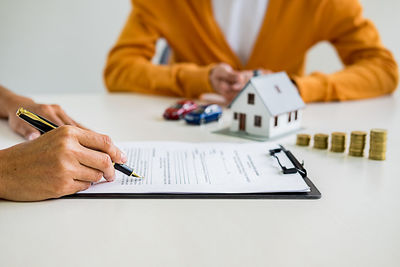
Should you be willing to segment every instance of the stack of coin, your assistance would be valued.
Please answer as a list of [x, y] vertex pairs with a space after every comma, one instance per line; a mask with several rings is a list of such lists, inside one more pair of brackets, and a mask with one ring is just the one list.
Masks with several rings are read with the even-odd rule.
[[372, 129], [370, 133], [370, 142], [369, 159], [376, 160], [385, 160], [386, 156], [386, 149], [387, 131], [383, 129]]
[[297, 134], [297, 138], [296, 145], [301, 146], [309, 146], [310, 141], [311, 137], [310, 135], [306, 134]]
[[328, 137], [330, 137], [326, 134], [319, 133], [314, 135], [314, 148], [319, 149], [327, 149], [328, 147]]
[[331, 135], [331, 151], [334, 152], [339, 152], [341, 153], [345, 151], [346, 137], [346, 133], [342, 132], [333, 132]]
[[365, 142], [367, 133], [362, 131], [354, 131], [352, 132], [351, 133], [350, 143], [349, 154], [350, 156], [359, 157], [363, 157], [364, 155]]

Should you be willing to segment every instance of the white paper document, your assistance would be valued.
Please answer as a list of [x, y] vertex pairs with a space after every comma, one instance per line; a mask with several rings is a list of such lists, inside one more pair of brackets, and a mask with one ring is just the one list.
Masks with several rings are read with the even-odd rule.
[[[284, 192], [309, 192], [310, 189], [299, 174], [283, 174], [276, 160], [269, 155], [269, 150], [278, 146], [265, 143], [237, 144], [233, 143], [194, 143], [172, 142], [131, 142], [119, 144], [120, 148], [125, 151], [129, 160], [126, 164], [134, 169], [136, 173], [145, 177], [144, 179], [129, 177], [117, 171], [115, 181], [111, 182], [102, 181], [93, 185], [87, 190], [80, 193], [188, 193], [261, 193]], [[288, 167], [293, 166], [283, 153], [279, 153], [282, 164]]]

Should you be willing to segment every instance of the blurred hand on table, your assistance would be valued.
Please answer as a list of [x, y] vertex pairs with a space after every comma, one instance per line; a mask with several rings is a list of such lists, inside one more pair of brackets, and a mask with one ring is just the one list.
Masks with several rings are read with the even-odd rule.
[[22, 136], [26, 139], [31, 140], [38, 138], [40, 135], [39, 131], [35, 129], [15, 115], [18, 108], [23, 107], [28, 110], [37, 114], [60, 126], [67, 125], [76, 126], [85, 129], [84, 127], [69, 117], [62, 108], [58, 105], [39, 104], [28, 98], [22, 97], [18, 97], [8, 108], [8, 121], [10, 126], [14, 131]]
[[116, 178], [113, 162], [124, 164], [128, 158], [116, 147], [108, 136], [71, 126], [61, 126], [37, 138], [0, 151], [0, 198], [18, 201], [34, 201], [59, 197], [75, 193], [89, 188], [92, 182], [97, 182], [103, 177], [110, 182]]
[[[220, 63], [215, 66], [211, 71], [209, 76], [210, 82], [212, 86], [216, 93], [209, 93], [200, 95], [200, 100], [207, 103], [211, 103], [223, 105], [228, 105], [244, 87], [253, 76], [253, 70], [236, 71], [229, 65], [225, 63]], [[261, 69], [261, 74], [268, 74], [273, 72], [269, 70], [265, 70]]]

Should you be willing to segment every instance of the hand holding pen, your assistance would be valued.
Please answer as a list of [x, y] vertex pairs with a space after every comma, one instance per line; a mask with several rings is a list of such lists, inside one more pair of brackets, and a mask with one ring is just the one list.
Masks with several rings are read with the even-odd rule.
[[[33, 201], [59, 197], [75, 193], [89, 188], [93, 182], [97, 182], [104, 176], [108, 181], [112, 181], [115, 175], [115, 171], [113, 167], [112, 161], [122, 163], [125, 161], [124, 155], [111, 143], [108, 137], [96, 133], [71, 126], [62, 126], [45, 134], [34, 140], [28, 142], [24, 142], [12, 147], [6, 149], [1, 161], [5, 163], [0, 166], [2, 176], [0, 190], [0, 195], [4, 198], [19, 201]], [[8, 190], [1, 190], [6, 187]]]
[[[116, 169], [127, 175], [132, 176], [139, 178], [143, 178], [138, 175], [130, 168], [122, 163], [126, 163], [126, 156], [113, 145], [111, 139], [107, 136], [99, 134], [89, 131], [81, 129], [78, 129], [74, 127], [69, 127], [75, 131], [82, 131], [86, 132], [87, 137], [81, 137], [82, 140], [80, 144], [89, 149], [96, 150], [101, 149], [98, 151], [91, 151], [95, 154], [97, 153], [98, 161], [89, 162], [89, 164], [94, 165], [98, 164], [98, 162], [103, 163], [110, 163]], [[22, 108], [17, 111], [17, 116], [31, 125], [42, 133], [48, 132], [57, 128], [58, 126], [52, 122], [34, 113], [28, 111]], [[92, 141], [95, 145], [95, 147], [90, 145], [87, 139], [89, 137], [93, 139]], [[104, 176], [107, 180], [112, 179], [107, 172], [104, 172]], [[111, 159], [119, 159], [114, 163], [111, 162]], [[82, 164], [87, 166], [83, 161]], [[100, 152], [105, 152], [106, 154], [102, 153]], [[112, 171], [113, 175], [115, 173]]]

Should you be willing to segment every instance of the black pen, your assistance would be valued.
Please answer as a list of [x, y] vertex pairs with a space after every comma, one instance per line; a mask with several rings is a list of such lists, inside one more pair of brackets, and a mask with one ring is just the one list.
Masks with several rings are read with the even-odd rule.
[[[25, 108], [19, 108], [16, 114], [17, 116], [35, 128], [40, 132], [43, 134], [52, 130], [58, 127], [57, 125], [46, 119], [34, 113], [24, 109]], [[124, 164], [113, 163], [115, 169], [129, 176], [132, 176], [138, 178], [145, 178], [141, 176], [140, 176], [134, 172], [131, 168]]]

